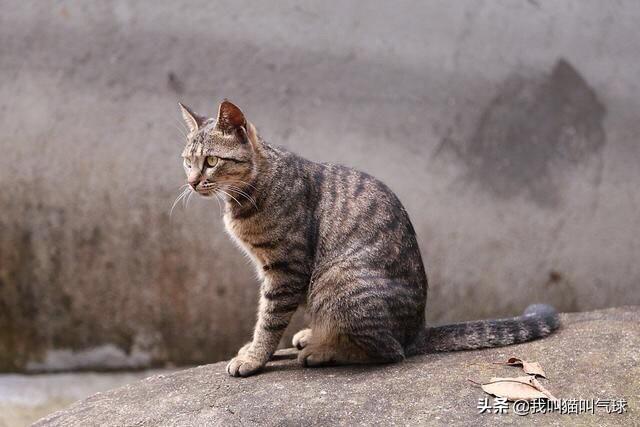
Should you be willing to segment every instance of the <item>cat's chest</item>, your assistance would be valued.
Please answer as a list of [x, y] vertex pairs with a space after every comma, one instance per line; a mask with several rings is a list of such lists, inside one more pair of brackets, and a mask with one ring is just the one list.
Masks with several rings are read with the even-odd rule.
[[251, 241], [256, 238], [256, 233], [259, 233], [253, 225], [244, 221], [233, 220], [228, 214], [223, 217], [226, 231], [237, 246], [241, 248], [246, 255], [252, 260], [256, 268], [258, 274], [261, 278], [264, 273], [263, 266], [270, 263], [270, 256], [269, 251], [258, 249], [252, 246]]

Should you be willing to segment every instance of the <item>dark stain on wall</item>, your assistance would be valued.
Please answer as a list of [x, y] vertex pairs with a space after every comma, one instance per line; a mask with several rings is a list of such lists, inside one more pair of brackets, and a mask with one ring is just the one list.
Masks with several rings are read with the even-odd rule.
[[506, 80], [495, 97], [484, 110], [472, 135], [465, 143], [450, 143], [445, 146], [453, 150], [466, 166], [466, 178], [501, 198], [510, 198], [523, 195], [543, 207], [553, 207], [561, 203], [561, 173], [601, 151], [606, 141], [603, 120], [606, 110], [595, 92], [575, 68], [566, 59], [559, 59], [551, 73], [540, 77], [524, 77], [520, 75], [513, 75]]

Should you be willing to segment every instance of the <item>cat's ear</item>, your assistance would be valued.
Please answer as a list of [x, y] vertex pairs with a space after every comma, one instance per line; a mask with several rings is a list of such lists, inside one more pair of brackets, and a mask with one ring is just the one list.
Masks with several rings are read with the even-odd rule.
[[241, 110], [227, 99], [224, 99], [219, 107], [216, 127], [224, 131], [231, 131], [243, 127], [246, 129], [246, 120]]
[[204, 122], [205, 122], [206, 118], [198, 115], [192, 111], [187, 107], [181, 103], [178, 103], [179, 107], [180, 107], [183, 118], [188, 127], [190, 133], [196, 132]]

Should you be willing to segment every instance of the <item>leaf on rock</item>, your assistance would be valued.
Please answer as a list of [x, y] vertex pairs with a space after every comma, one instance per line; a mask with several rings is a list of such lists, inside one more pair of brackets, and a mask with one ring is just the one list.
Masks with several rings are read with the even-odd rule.
[[541, 377], [546, 378], [546, 375], [541, 366], [538, 362], [531, 362], [525, 361], [519, 358], [511, 357], [505, 362], [494, 362], [495, 364], [499, 364], [513, 366], [522, 366], [525, 373], [532, 375]]
[[549, 399], [554, 401], [557, 400], [550, 392], [540, 384], [534, 376], [528, 374], [528, 376], [509, 378], [501, 378], [497, 377], [493, 378], [487, 383], [481, 384], [482, 389], [486, 392], [495, 396], [506, 398], [513, 401], [519, 400]]
[[537, 389], [546, 395], [547, 398], [552, 401], [556, 401], [559, 400], [541, 384], [535, 377], [532, 377], [531, 384]]

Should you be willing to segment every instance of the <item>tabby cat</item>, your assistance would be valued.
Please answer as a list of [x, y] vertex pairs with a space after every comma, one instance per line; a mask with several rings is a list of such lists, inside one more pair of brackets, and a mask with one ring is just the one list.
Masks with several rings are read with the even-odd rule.
[[425, 327], [425, 307], [427, 296], [427, 280], [415, 233], [406, 211], [394, 193], [384, 184], [370, 175], [340, 165], [315, 163], [264, 142], [238, 107], [225, 99], [219, 106], [217, 119], [201, 117], [180, 103], [182, 115], [189, 129], [186, 146], [182, 154], [189, 188], [205, 197], [222, 197], [225, 202], [224, 223], [229, 234], [254, 262], [261, 281], [258, 319], [251, 342], [242, 347], [226, 368], [229, 375], [245, 377], [258, 372], [272, 356], [292, 316], [298, 307], [305, 306], [310, 319], [310, 328], [297, 332], [292, 344], [299, 349], [298, 360], [305, 366], [343, 364], [396, 362], [413, 355], [436, 351], [466, 350], [514, 344], [546, 336], [559, 326], [558, 314], [551, 306], [531, 305], [520, 317], [468, 322], [438, 327]]

